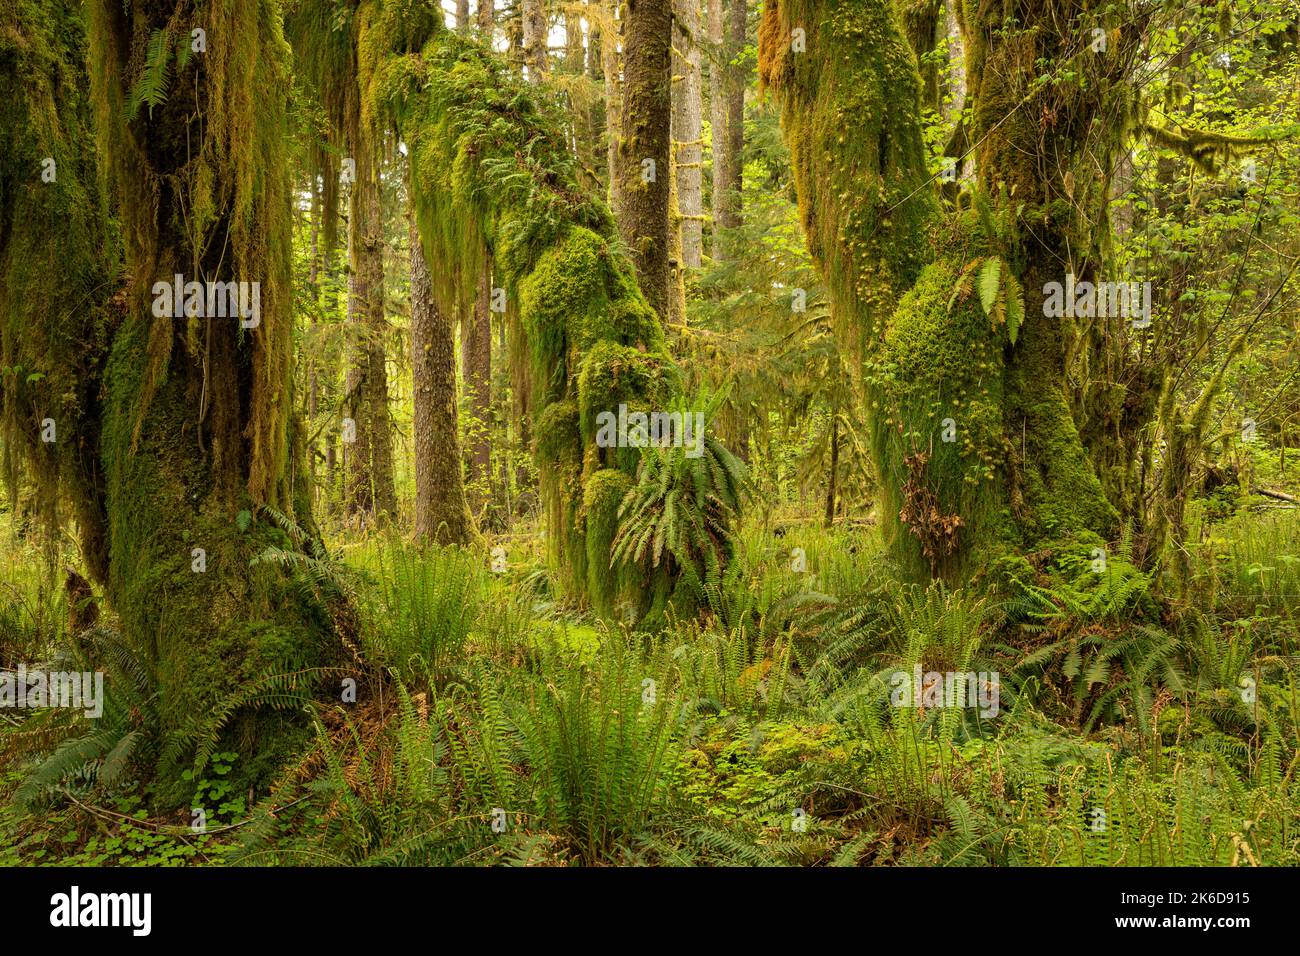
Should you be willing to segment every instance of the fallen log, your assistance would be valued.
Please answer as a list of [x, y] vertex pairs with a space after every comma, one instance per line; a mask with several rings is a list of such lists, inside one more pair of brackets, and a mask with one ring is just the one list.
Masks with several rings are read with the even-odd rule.
[[1260, 487], [1256, 487], [1252, 489], [1252, 493], [1271, 498], [1277, 500], [1292, 503], [1300, 503], [1300, 497], [1277, 491]]

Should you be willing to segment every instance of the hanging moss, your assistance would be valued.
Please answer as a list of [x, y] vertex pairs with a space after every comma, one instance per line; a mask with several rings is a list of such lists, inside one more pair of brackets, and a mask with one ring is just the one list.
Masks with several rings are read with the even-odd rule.
[[[107, 331], [103, 363], [89, 383], [98, 398], [96, 445], [80, 449], [102, 462], [106, 592], [127, 638], [158, 670], [158, 709], [166, 744], [159, 769], [159, 799], [166, 804], [188, 799], [179, 772], [192, 756], [193, 737], [220, 701], [254, 678], [263, 667], [322, 658], [335, 652], [325, 612], [281, 569], [250, 564], [269, 544], [284, 545], [282, 533], [253, 517], [263, 505], [292, 516], [295, 502], [305, 500], [289, 469], [293, 323], [290, 295], [289, 69], [278, 4], [244, 0], [218, 5], [188, 3], [175, 10], [130, 7], [106, 0], [87, 4], [91, 99], [100, 169], [84, 180], [108, 182], [122, 233], [128, 283], [120, 295], [119, 318]], [[179, 272], [188, 280], [257, 283], [261, 321], [249, 329], [233, 318], [177, 318], [152, 314], [153, 283]], [[148, 108], [129, 108], [150, 60], [165, 55], [170, 65], [171, 85], [155, 90]], [[191, 50], [191, 29], [206, 31], [206, 50]], [[251, 750], [254, 733], [238, 743], [241, 751]]]
[[[1078, 153], [1082, 127], [1057, 121], [1045, 135], [1039, 109], [1016, 110], [1041, 71], [1039, 59], [1052, 51], [1051, 5], [1031, 5], [1044, 24], [1027, 30], [1004, 23], [1009, 7], [968, 1], [961, 12], [972, 88], [980, 181], [975, 211], [956, 213], [942, 228], [922, 142], [917, 68], [894, 4], [858, 4], [845, 0], [774, 0], [765, 4], [760, 32], [760, 75], [780, 101], [808, 246], [828, 279], [834, 325], [840, 342], [862, 361], [868, 420], [881, 489], [882, 519], [899, 559], [917, 575], [966, 575], [992, 554], [1009, 547], [1035, 550], [1059, 540], [1094, 540], [1114, 530], [1115, 519], [1078, 438], [1064, 395], [1064, 329], [1043, 316], [1040, 290], [1068, 255], [1067, 237], [1082, 195], [1071, 198], [1061, 182], [1042, 182], [1041, 168]], [[971, 270], [996, 257], [1016, 300], [1017, 341], [1012, 341], [1005, 312], [986, 311], [972, 287]], [[1062, 89], [1062, 110], [1074, 109], [1079, 97], [1106, 97], [1106, 91]], [[942, 441], [946, 418], [955, 442]], [[928, 14], [926, 3], [908, 8]]]
[[[907, 41], [895, 3], [864, 4], [841, 0], [776, 0], [764, 4], [760, 33], [760, 79], [763, 87], [774, 92], [782, 108], [782, 125], [790, 148], [800, 211], [810, 252], [825, 274], [832, 299], [832, 314], [840, 341], [863, 360], [898, 300], [932, 256], [931, 232], [939, 211], [934, 190], [930, 186], [918, 113], [919, 87], [916, 59]], [[796, 50], [797, 30], [803, 32], [803, 51]]]
[[[52, 525], [60, 522], [59, 503], [64, 492], [73, 506], [90, 575], [103, 585], [107, 574], [102, 468], [98, 457], [100, 371], [122, 309], [113, 300], [121, 250], [99, 179], [86, 88], [84, 27], [78, 4], [57, 0], [0, 0], [0, 121], [0, 430], [5, 434], [4, 482], [15, 492], [20, 467], [34, 476], [39, 493], [38, 513]], [[45, 420], [54, 422], [56, 439], [52, 444], [41, 440]]]
[[[614, 222], [603, 200], [583, 186], [568, 141], [561, 101], [525, 82], [497, 56], [474, 41], [437, 27], [417, 55], [391, 17], [374, 2], [363, 5], [359, 61], [370, 112], [390, 116], [411, 150], [413, 202], [428, 261], [441, 263], [442, 297], [467, 307], [473, 299], [485, 245], [495, 264], [494, 278], [507, 294], [509, 315], [517, 315], [531, 365], [526, 378], [533, 383], [537, 460], [553, 572], [567, 595], [609, 612], [608, 596], [594, 590], [609, 571], [608, 551], [617, 521], [602, 493], [595, 514], [583, 504], [584, 489], [595, 475], [613, 465], [630, 481], [638, 462], [638, 449], [601, 449], [595, 445], [595, 416], [624, 404], [636, 409], [665, 408], [681, 390], [680, 379], [665, 353], [662, 326], [637, 286], [631, 264], [619, 246]], [[602, 489], [619, 480], [605, 475], [592, 488]]]

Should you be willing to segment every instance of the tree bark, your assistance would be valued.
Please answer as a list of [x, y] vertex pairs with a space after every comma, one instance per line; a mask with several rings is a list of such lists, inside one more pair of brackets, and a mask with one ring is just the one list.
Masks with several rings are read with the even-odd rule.
[[622, 113], [623, 121], [615, 171], [620, 195], [620, 236], [631, 251], [642, 293], [661, 318], [669, 316], [670, 277], [668, 216], [671, 169], [669, 148], [671, 100], [670, 44], [672, 0], [629, 0], [625, 36]]
[[677, 0], [675, 11], [673, 70], [674, 77], [672, 127], [679, 220], [677, 227], [681, 237], [681, 267], [687, 269], [699, 268], [702, 260], [702, 107], [701, 52], [699, 41], [700, 22], [698, 0]]
[[351, 267], [347, 321], [353, 334], [352, 354], [346, 380], [346, 417], [351, 420], [354, 440], [346, 445], [347, 474], [344, 497], [348, 513], [375, 520], [396, 513], [386, 358], [387, 324], [385, 314], [383, 254], [384, 244], [379, 188], [378, 151], [372, 137], [362, 127], [359, 103], [354, 103], [350, 126], [357, 134], [351, 138], [357, 176], [350, 197], [349, 244]]
[[721, 0], [710, 0], [710, 34], [716, 37], [721, 62], [714, 64], [715, 77], [713, 87], [713, 206], [714, 230], [712, 247], [714, 260], [725, 261], [731, 257], [726, 247], [726, 231], [739, 227], [743, 223], [741, 194], [743, 167], [742, 163], [744, 108], [746, 69], [734, 61], [743, 53], [747, 23], [747, 0], [727, 0], [724, 14]]
[[520, 0], [522, 15], [522, 42], [524, 54], [524, 61], [530, 72], [530, 76], [535, 79], [545, 76], [549, 71], [548, 56], [548, 23], [543, 0]]
[[409, 227], [410, 251], [410, 339], [413, 391], [413, 436], [416, 491], [414, 530], [417, 537], [443, 544], [467, 544], [474, 531], [465, 495], [458, 430], [454, 336], [449, 313], [434, 301], [431, 278], [413, 215]]
[[[118, 0], [88, 2], [89, 37], [82, 38], [82, 9], [56, 0], [38, 0], [41, 15], [0, 36], [0, 88], [8, 105], [0, 119], [0, 260], [6, 267], [0, 287], [6, 351], [15, 344], [57, 383], [70, 374], [71, 391], [52, 407], [69, 465], [61, 483], [78, 508], [87, 565], [113, 607], [115, 626], [155, 676], [159, 737], [176, 743], [158, 758], [158, 801], [173, 806], [193, 793], [179, 778], [194, 753], [184, 742], [206, 731], [220, 702], [270, 669], [285, 671], [321, 662], [333, 646], [321, 632], [328, 615], [319, 602], [294, 590], [285, 571], [252, 560], [285, 536], [272, 528], [269, 509], [314, 537], [297, 432], [292, 421], [291, 187], [288, 160], [290, 74], [277, 6], [134, 3], [128, 12]], [[190, 28], [204, 29], [208, 48], [177, 68], [165, 100], [131, 109], [137, 53], [177, 21], [185, 28], [168, 41], [190, 43]], [[29, 316], [8, 267], [19, 255], [60, 265], [42, 276], [79, 308]], [[206, 282], [243, 283], [250, 314], [214, 315], [196, 302]], [[261, 739], [260, 761], [275, 759], [268, 719], [246, 708], [226, 727], [224, 745]], [[52, 156], [58, 161], [58, 189], [12, 168], [13, 157]], [[169, 291], [177, 274], [201, 289], [178, 310]], [[101, 174], [112, 183], [113, 206], [106, 204], [96, 182]], [[89, 60], [91, 96], [75, 78]], [[124, 253], [126, 282], [118, 284], [119, 253]], [[208, 203], [203, 217], [192, 215], [200, 197]], [[61, 285], [94, 280], [86, 290]], [[87, 128], [91, 109], [98, 136]]]
[[[587, 78], [593, 90], [603, 91], [606, 80], [603, 64], [603, 55], [605, 46], [604, 7], [599, 0], [583, 0], [588, 13], [587, 17], [588, 31], [585, 53], [585, 66]], [[608, 186], [610, 173], [607, 122], [607, 104], [606, 95], [593, 95], [588, 108], [588, 127], [591, 138], [591, 164], [597, 180], [596, 184]]]
[[832, 412], [830, 448], [830, 459], [828, 471], [824, 526], [828, 528], [833, 526], [835, 517], [837, 484], [837, 477], [839, 462], [839, 419], [837, 410]]
[[726, 131], [727, 114], [726, 103], [726, 74], [724, 50], [725, 37], [724, 0], [707, 0], [707, 33], [711, 54], [709, 71], [710, 85], [709, 89], [712, 175], [711, 186], [711, 256], [716, 261], [723, 261], [720, 231], [723, 186], [729, 179]]
[[606, 166], [609, 179], [609, 195], [610, 207], [617, 219], [622, 216], [621, 187], [617, 173], [618, 165], [617, 157], [620, 138], [622, 134], [622, 93], [620, 37], [624, 22], [616, 18], [613, 0], [600, 0], [601, 17], [607, 27], [601, 30], [600, 41], [600, 63], [604, 81], [605, 127], [607, 157]]

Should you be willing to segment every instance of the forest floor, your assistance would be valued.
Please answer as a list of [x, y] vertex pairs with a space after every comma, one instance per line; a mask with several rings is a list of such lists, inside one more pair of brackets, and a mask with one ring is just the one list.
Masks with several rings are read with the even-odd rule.
[[[706, 613], [649, 636], [591, 619], [554, 599], [540, 535], [528, 532], [489, 540], [482, 549], [418, 548], [395, 536], [341, 536], [314, 573], [348, 592], [359, 612], [353, 663], [277, 700], [296, 756], [259, 790], [242, 786], [239, 738], [232, 723], [189, 774], [190, 808], [160, 814], [142, 756], [153, 753], [148, 671], [129, 658], [106, 675], [106, 720], [79, 722], [34, 750], [26, 742], [54, 731], [31, 711], [7, 711], [0, 722], [0, 864], [148, 865], [293, 864], [621, 864], [1294, 865], [1300, 862], [1300, 788], [1295, 780], [1300, 729], [1300, 511], [1268, 507], [1216, 510], [1212, 501], [1194, 504], [1190, 574], [1177, 591], [1115, 554], [1099, 568], [1088, 555], [1062, 556], [1053, 575], [1018, 576], [999, 594], [901, 583], [867, 523], [826, 529], [808, 513], [750, 520], [727, 576], [709, 587]], [[0, 626], [6, 663], [53, 661], [68, 642], [66, 597], [43, 554], [1, 525]], [[908, 699], [909, 674], [957, 675]]]

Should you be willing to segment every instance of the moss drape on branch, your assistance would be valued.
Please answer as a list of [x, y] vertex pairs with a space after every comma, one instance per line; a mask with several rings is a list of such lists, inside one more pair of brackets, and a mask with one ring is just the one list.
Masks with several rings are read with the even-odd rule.
[[920, 134], [920, 77], [900, 12], [891, 0], [774, 0], [765, 5], [760, 34], [760, 79], [780, 100], [784, 131], [791, 148], [800, 209], [811, 252], [827, 276], [837, 334], [860, 362], [882, 498], [882, 521], [898, 557], [916, 573], [965, 576], [1001, 553], [1110, 532], [1115, 518], [1082, 449], [1063, 393], [1064, 346], [1059, 321], [1043, 317], [1041, 287], [1062, 261], [1060, 243], [1020, 242], [1021, 227], [1030, 222], [1037, 238], [1056, 215], [1055, 195], [1044, 195], [1040, 174], [1045, 162], [1079, 146], [1066, 131], [1039, 139], [1040, 111], [1012, 109], [1035, 75], [1033, 47], [1004, 48], [1000, 13], [992, 4], [979, 7], [979, 34], [966, 42], [982, 192], [976, 209], [941, 217]]
[[410, 151], [416, 217], [428, 261], [442, 264], [434, 276], [438, 299], [472, 308], [486, 245], [494, 261], [494, 279], [518, 313], [526, 339], [534, 391], [535, 443], [552, 565], [566, 592], [608, 613], [623, 601], [645, 612], [669, 599], [672, 574], [662, 567], [651, 581], [631, 571], [611, 571], [610, 546], [618, 525], [618, 508], [637, 471], [638, 449], [597, 446], [595, 417], [602, 410], [668, 408], [680, 391], [680, 376], [666, 351], [660, 320], [637, 286], [631, 262], [618, 243], [616, 225], [605, 203], [583, 190], [565, 135], [566, 122], [554, 100], [512, 74], [503, 62], [479, 44], [430, 23], [424, 37], [411, 28], [404, 2], [371, 5], [361, 47], [363, 76], [369, 77], [370, 109], [386, 111], [395, 120]]
[[[0, 43], [0, 76], [9, 94], [0, 122], [0, 139], [6, 146], [0, 180], [4, 197], [0, 257], [7, 267], [0, 299], [32, 292], [35, 275], [16, 269], [18, 255], [44, 270], [43, 284], [68, 299], [29, 315], [17, 337], [12, 322], [24, 309], [6, 310], [5, 352], [44, 371], [40, 382], [69, 387], [51, 404], [26, 384], [16, 410], [49, 408], [65, 446], [54, 453], [67, 464], [65, 488], [77, 505], [87, 563], [104, 588], [123, 633], [156, 673], [161, 731], [161, 800], [185, 800], [178, 773], [217, 702], [266, 669], [300, 668], [327, 655], [325, 610], [290, 586], [283, 571], [250, 563], [269, 544], [286, 544], [285, 533], [261, 518], [268, 511], [311, 525], [292, 443], [290, 376], [292, 320], [289, 298], [288, 56], [277, 2], [239, 0], [223, 4], [102, 1], [80, 9], [56, 0], [22, 0]], [[153, 287], [178, 275], [183, 283], [245, 283], [250, 315], [200, 315], [194, 298], [179, 317]], [[40, 154], [55, 158], [58, 175], [42, 188], [39, 167], [11, 166]], [[276, 761], [277, 746], [267, 746], [242, 769], [252, 778]], [[256, 735], [251, 712], [237, 718], [245, 741]], [[107, 226], [120, 226], [120, 246]], [[79, 72], [88, 55], [89, 78]]]

